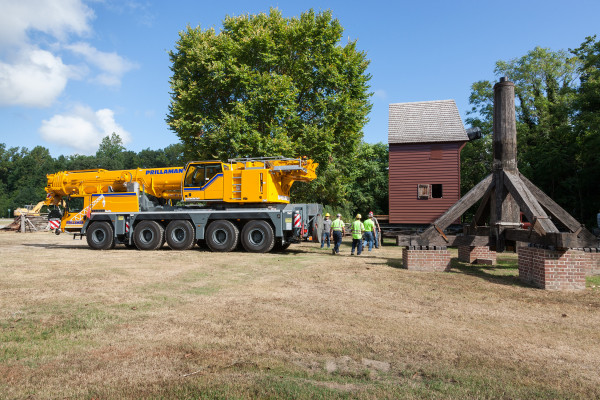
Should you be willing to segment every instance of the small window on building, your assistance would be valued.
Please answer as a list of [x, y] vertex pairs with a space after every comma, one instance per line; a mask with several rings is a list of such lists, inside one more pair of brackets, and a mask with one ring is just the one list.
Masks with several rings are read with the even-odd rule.
[[443, 196], [443, 189], [442, 184], [432, 184], [431, 187], [431, 197], [434, 198], [442, 198]]
[[417, 193], [418, 199], [428, 199], [430, 196], [430, 185], [428, 184], [419, 184], [418, 187], [418, 195]]

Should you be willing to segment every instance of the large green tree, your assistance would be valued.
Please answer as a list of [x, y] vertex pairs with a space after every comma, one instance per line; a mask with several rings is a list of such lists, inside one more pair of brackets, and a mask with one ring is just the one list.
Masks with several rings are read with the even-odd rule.
[[359, 213], [365, 214], [369, 211], [373, 211], [376, 214], [387, 214], [389, 207], [388, 174], [389, 150], [387, 144], [383, 143], [370, 144], [363, 141], [359, 147], [356, 167], [352, 172], [351, 178], [352, 182], [349, 193], [349, 199], [353, 207], [350, 211], [350, 216]]
[[117, 134], [113, 132], [112, 134], [104, 137], [103, 138], [96, 153], [96, 157], [99, 168], [110, 170], [119, 170], [125, 168], [125, 148], [123, 145], [122, 138]]
[[295, 187], [295, 198], [337, 204], [346, 199], [350, 183], [349, 178], [370, 108], [367, 67], [369, 63], [364, 52], [357, 50], [356, 41], [341, 44], [343, 29], [339, 21], [328, 11], [316, 13], [312, 10], [302, 13], [298, 18], [284, 18], [279, 10], [271, 9], [269, 13], [224, 18], [222, 29], [218, 33], [213, 29], [189, 28], [180, 34], [175, 50], [170, 52], [172, 75], [171, 81], [172, 98], [167, 122], [184, 144], [188, 157], [203, 159], [225, 159], [237, 157], [276, 156], [307, 156], [319, 162], [318, 179], [308, 185]]
[[600, 175], [600, 41], [594, 37], [588, 37], [580, 46], [571, 52], [581, 60], [579, 68], [580, 78], [580, 84], [575, 102], [575, 111], [574, 122], [581, 150], [579, 158], [581, 168], [580, 175], [582, 184], [580, 190], [583, 212], [587, 222], [591, 225], [597, 223], [594, 219], [595, 214], [600, 212], [600, 186], [598, 182]]

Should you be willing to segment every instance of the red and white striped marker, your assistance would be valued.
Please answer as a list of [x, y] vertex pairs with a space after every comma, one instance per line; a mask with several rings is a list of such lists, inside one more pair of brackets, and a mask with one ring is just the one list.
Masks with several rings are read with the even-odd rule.
[[128, 233], [130, 228], [129, 222], [127, 220], [125, 223], [125, 233]]
[[53, 230], [60, 228], [60, 224], [61, 220], [59, 219], [53, 219], [49, 220], [50, 229]]
[[294, 228], [301, 228], [301, 218], [299, 213], [295, 213], [294, 216]]

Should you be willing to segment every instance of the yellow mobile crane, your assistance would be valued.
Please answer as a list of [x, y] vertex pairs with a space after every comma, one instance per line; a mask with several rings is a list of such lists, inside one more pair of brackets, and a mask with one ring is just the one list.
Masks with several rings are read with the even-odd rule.
[[189, 249], [199, 240], [204, 240], [212, 251], [232, 251], [240, 239], [246, 250], [256, 252], [270, 251], [275, 245], [284, 248], [307, 233], [311, 220], [322, 213], [319, 204], [290, 204], [290, 188], [295, 181], [307, 182], [315, 179], [318, 164], [303, 158], [295, 159], [279, 158], [233, 159], [226, 163], [218, 161], [190, 162], [184, 167], [108, 171], [103, 169], [59, 172], [47, 176], [47, 205], [55, 205], [66, 199], [67, 206], [62, 215], [50, 213], [51, 223], [60, 224], [57, 232], [67, 232], [86, 237], [89, 247], [96, 249], [109, 249], [120, 243], [143, 250], [157, 249], [166, 241], [172, 249]]

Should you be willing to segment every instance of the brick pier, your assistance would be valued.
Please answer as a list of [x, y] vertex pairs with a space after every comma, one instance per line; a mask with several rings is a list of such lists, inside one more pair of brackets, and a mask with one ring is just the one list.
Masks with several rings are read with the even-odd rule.
[[497, 260], [495, 251], [490, 250], [489, 246], [458, 246], [458, 255], [459, 261], [468, 263], [473, 264], [482, 264], [495, 265]]
[[585, 290], [585, 276], [600, 273], [600, 254], [596, 248], [591, 251], [586, 251], [571, 249], [559, 251], [532, 247], [518, 247], [518, 267], [520, 280], [524, 281], [542, 289], [555, 290]]
[[445, 247], [435, 246], [410, 246], [403, 249], [403, 265], [405, 269], [416, 271], [447, 271], [450, 267], [450, 262], [451, 258], [449, 250]]

